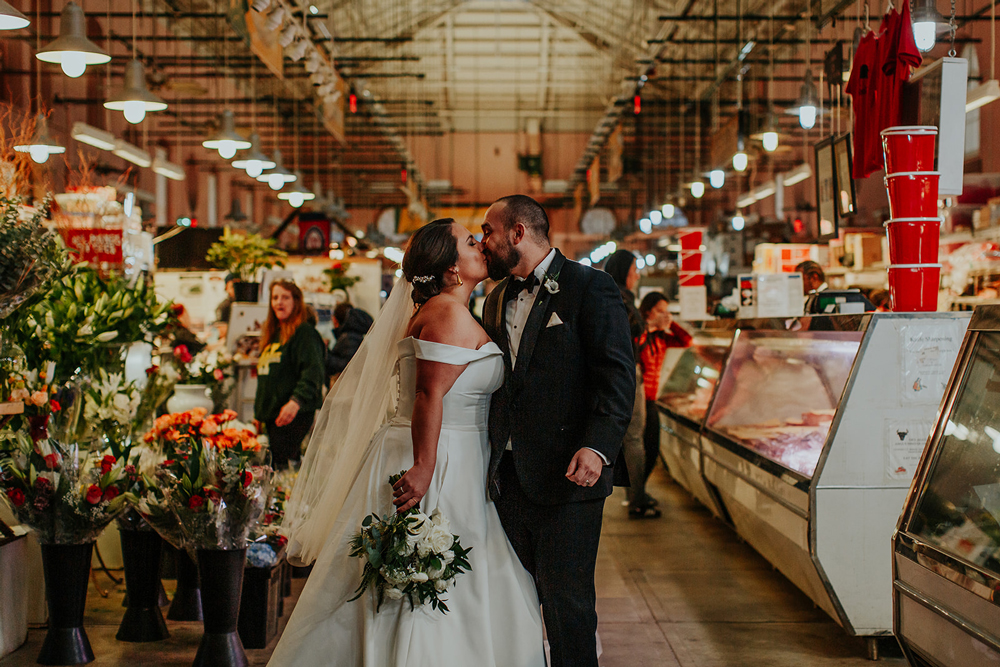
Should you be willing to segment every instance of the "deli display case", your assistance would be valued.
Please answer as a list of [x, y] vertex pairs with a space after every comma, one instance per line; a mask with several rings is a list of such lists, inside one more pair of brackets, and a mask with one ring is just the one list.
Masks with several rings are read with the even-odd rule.
[[976, 308], [942, 406], [904, 506], [893, 541], [893, 606], [895, 631], [910, 663], [921, 667], [947, 667], [971, 665], [1000, 665], [1000, 306], [983, 306]]
[[[888, 547], [911, 480], [929, 434], [969, 320], [969, 313], [875, 313], [777, 320], [733, 321], [719, 325], [728, 331], [700, 331], [707, 340], [675, 355], [660, 384], [661, 450], [675, 479], [722, 519], [851, 634], [869, 638], [869, 657], [877, 657], [877, 637], [892, 634], [892, 573]], [[703, 409], [705, 385], [714, 385], [707, 409]], [[721, 369], [717, 359], [726, 347]]]
[[719, 518], [725, 519], [721, 505], [717, 497], [704, 481], [701, 466], [700, 432], [733, 337], [733, 331], [696, 332], [689, 348], [668, 348], [661, 372], [657, 403], [661, 428], [660, 451], [673, 479]]

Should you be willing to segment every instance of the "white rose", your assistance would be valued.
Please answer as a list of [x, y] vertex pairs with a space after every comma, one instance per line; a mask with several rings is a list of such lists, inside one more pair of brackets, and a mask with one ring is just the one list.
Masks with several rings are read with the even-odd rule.
[[416, 544], [417, 555], [422, 559], [427, 557], [433, 552], [433, 548], [428, 538], [421, 538]]
[[127, 394], [118, 393], [114, 395], [113, 402], [116, 420], [123, 424], [131, 423], [131, 416], [132, 402]]
[[446, 531], [450, 532], [450, 522], [439, 510], [435, 509], [430, 518], [434, 525]]
[[423, 572], [416, 572], [410, 575], [410, 581], [417, 583], [422, 583], [428, 581], [429, 578], [427, 574]]
[[441, 556], [444, 561], [446, 565], [452, 563], [454, 559], [454, 552], [449, 549], [442, 553]]
[[439, 580], [435, 582], [435, 589], [439, 592], [444, 592], [451, 588], [454, 582], [454, 577], [446, 580]]
[[440, 579], [446, 569], [446, 565], [442, 562], [440, 569], [429, 565], [427, 572], [429, 578], [436, 581]]
[[400, 600], [403, 596], [403, 591], [394, 587], [392, 587], [385, 590], [385, 596], [392, 600]]
[[440, 554], [450, 549], [454, 542], [454, 536], [448, 531], [440, 527], [434, 527], [428, 539], [431, 547], [434, 552]]

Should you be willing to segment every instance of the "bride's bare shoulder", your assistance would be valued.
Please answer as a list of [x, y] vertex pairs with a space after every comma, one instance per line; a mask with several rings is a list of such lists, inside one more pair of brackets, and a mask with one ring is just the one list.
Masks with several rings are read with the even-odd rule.
[[464, 347], [478, 347], [483, 341], [485, 333], [465, 306], [456, 300], [442, 296], [435, 296], [423, 305], [413, 318], [408, 329], [408, 335], [424, 340]]

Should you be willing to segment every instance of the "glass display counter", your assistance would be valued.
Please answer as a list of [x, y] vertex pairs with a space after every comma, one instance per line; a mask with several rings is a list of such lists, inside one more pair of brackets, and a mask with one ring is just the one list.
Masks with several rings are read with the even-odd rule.
[[[740, 535], [850, 633], [869, 638], [870, 655], [877, 655], [877, 636], [892, 634], [891, 564], [885, 553], [903, 500], [931, 428], [931, 416], [940, 403], [970, 317], [964, 313], [880, 314], [783, 319], [781, 328], [736, 320], [732, 342], [700, 430], [700, 476], [714, 510], [729, 522]], [[661, 410], [679, 424], [685, 419], [660, 400]]]
[[733, 332], [701, 332], [695, 334], [690, 347], [668, 349], [661, 372], [657, 403], [660, 409], [660, 423], [661, 427], [660, 450], [674, 480], [712, 511], [717, 517], [724, 518], [724, 513], [718, 499], [705, 484], [701, 470], [700, 432], [732, 341]]
[[895, 630], [912, 664], [942, 666], [1000, 664], [1000, 306], [984, 306], [976, 309], [954, 374], [928, 446], [923, 455], [893, 540], [894, 591]]

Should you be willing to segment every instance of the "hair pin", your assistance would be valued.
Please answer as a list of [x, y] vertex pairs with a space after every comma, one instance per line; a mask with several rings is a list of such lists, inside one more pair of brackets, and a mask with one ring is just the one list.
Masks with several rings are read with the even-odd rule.
[[422, 283], [431, 282], [436, 279], [432, 276], [417, 276], [412, 279], [412, 283]]

